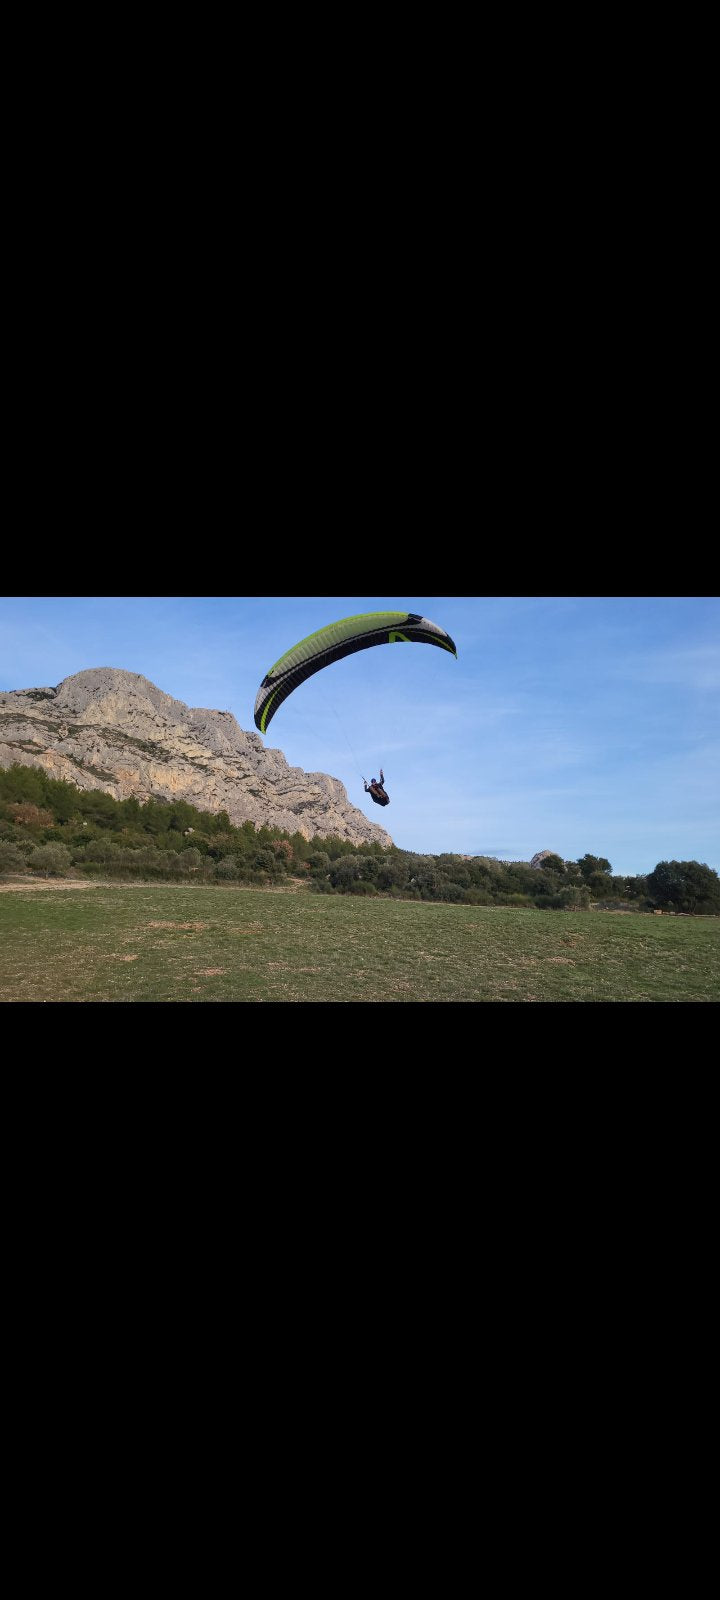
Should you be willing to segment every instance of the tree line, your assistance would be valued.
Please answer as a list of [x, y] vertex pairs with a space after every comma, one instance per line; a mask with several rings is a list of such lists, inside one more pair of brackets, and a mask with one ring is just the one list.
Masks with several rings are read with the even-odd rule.
[[117, 800], [102, 790], [80, 790], [66, 781], [51, 779], [43, 769], [18, 765], [0, 771], [0, 872], [132, 879], [269, 885], [293, 878], [314, 893], [389, 897], [477, 905], [523, 906], [559, 910], [619, 909], [662, 910], [688, 914], [720, 914], [720, 879], [714, 869], [695, 861], [663, 861], [647, 876], [614, 875], [608, 858], [587, 854], [575, 862], [548, 854], [536, 869], [524, 862], [502, 862], [490, 857], [422, 854], [376, 843], [355, 846], [335, 835], [308, 840], [300, 833], [246, 822], [234, 826], [225, 812], [202, 812], [185, 801]]

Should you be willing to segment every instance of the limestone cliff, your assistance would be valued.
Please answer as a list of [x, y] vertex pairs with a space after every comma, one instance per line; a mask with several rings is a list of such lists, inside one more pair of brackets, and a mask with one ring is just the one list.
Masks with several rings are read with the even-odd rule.
[[74, 673], [55, 687], [0, 692], [0, 766], [16, 762], [43, 767], [50, 776], [71, 782], [83, 789], [102, 789], [118, 799], [181, 799], [204, 811], [226, 811], [234, 825], [247, 820], [311, 836], [335, 834], [355, 844], [376, 841], [389, 846], [391, 837], [349, 802], [343, 783], [325, 774], [289, 766], [280, 750], [266, 747], [257, 732], [244, 732], [230, 712], [192, 708], [166, 694], [143, 676], [108, 667]]

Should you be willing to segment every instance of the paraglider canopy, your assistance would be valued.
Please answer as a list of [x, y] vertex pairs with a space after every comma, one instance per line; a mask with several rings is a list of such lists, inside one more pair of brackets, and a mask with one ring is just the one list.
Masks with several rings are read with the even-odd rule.
[[444, 649], [457, 656], [455, 644], [443, 628], [418, 614], [399, 612], [378, 612], [345, 618], [330, 624], [292, 647], [267, 673], [258, 691], [254, 711], [254, 722], [260, 732], [265, 733], [276, 711], [289, 694], [310, 676], [334, 662], [358, 651], [382, 644], [404, 642], [431, 644]]

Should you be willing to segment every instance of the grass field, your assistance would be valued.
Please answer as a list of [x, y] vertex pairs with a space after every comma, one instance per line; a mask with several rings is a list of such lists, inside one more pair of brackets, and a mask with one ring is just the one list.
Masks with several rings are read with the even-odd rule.
[[0, 885], [0, 999], [4, 1001], [595, 1001], [710, 1001], [720, 999], [720, 919], [564, 913], [310, 895], [304, 892], [165, 885], [54, 885], [49, 882], [15, 891]]

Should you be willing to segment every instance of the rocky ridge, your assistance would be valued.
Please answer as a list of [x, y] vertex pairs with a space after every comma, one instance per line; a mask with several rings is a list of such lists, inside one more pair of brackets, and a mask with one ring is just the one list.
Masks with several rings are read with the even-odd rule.
[[247, 820], [311, 836], [336, 834], [354, 844], [376, 841], [386, 846], [392, 843], [391, 836], [350, 803], [343, 783], [326, 774], [289, 766], [280, 749], [266, 748], [257, 732], [245, 732], [231, 713], [191, 707], [165, 693], [143, 676], [119, 669], [99, 667], [69, 676], [55, 687], [0, 692], [0, 765], [7, 767], [16, 762], [44, 768], [51, 777], [71, 782], [81, 789], [101, 789], [117, 798], [183, 800], [204, 811], [226, 811], [235, 826]]

